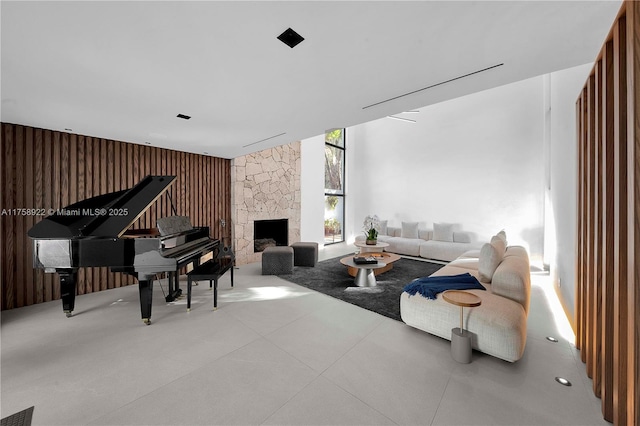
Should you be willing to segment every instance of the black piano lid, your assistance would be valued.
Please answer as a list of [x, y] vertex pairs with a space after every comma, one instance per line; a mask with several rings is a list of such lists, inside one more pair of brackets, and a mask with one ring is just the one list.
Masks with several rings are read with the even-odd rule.
[[28, 236], [35, 239], [64, 239], [90, 237], [107, 237], [118, 238], [164, 193], [175, 180], [177, 176], [147, 176], [131, 189], [105, 194], [83, 200], [68, 206], [45, 218], [32, 227], [28, 232]]

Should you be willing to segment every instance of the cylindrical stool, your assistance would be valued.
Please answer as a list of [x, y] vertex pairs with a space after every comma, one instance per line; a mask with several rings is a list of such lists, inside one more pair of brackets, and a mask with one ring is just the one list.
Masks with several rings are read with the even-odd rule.
[[472, 356], [471, 332], [464, 330], [463, 315], [463, 307], [475, 307], [481, 305], [481, 299], [476, 295], [465, 291], [455, 290], [448, 290], [443, 293], [443, 299], [449, 303], [460, 306], [460, 328], [452, 328], [451, 341], [451, 351], [453, 359], [461, 363], [470, 363]]

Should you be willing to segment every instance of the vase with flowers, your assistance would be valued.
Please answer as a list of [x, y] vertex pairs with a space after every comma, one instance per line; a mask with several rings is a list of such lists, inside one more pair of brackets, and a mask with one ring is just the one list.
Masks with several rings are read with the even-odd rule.
[[377, 238], [379, 231], [380, 221], [377, 215], [368, 215], [364, 220], [364, 231], [366, 238], [366, 245], [377, 245]]

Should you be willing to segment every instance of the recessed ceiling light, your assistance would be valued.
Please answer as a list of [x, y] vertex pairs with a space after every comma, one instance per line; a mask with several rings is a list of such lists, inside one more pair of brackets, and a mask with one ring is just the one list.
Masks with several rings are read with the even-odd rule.
[[555, 380], [559, 383], [565, 386], [572, 386], [571, 382], [568, 380], [564, 378], [560, 377], [555, 377]]
[[278, 39], [291, 48], [293, 48], [303, 41], [304, 39], [303, 37], [292, 29], [289, 28], [277, 37]]
[[192, 117], [190, 116], [189, 116], [182, 114], [178, 114], [177, 117], [183, 119], [188, 120]]
[[551, 336], [547, 336], [546, 338], [547, 340], [555, 343], [558, 342], [558, 339], [555, 338]]

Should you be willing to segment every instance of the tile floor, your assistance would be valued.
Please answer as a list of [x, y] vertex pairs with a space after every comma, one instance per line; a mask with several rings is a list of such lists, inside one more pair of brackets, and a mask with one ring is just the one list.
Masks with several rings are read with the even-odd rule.
[[[271, 276], [260, 276], [260, 264], [249, 264], [236, 269], [235, 288], [230, 289], [228, 273], [220, 282], [219, 309], [213, 313], [211, 295], [205, 282], [194, 288], [192, 311], [187, 314], [185, 299], [167, 305], [157, 284], [154, 291], [153, 324], [145, 327], [140, 320], [137, 287], [133, 286], [77, 297], [75, 316], [67, 320], [58, 301], [1, 312], [1, 418], [34, 405], [33, 425], [117, 425], [300, 424], [344, 425], [387, 424], [588, 425], [606, 424], [600, 413], [600, 401], [591, 392], [591, 383], [573, 345], [559, 337], [542, 289], [547, 280], [543, 276], [535, 275], [526, 356], [514, 365], [474, 351], [473, 363], [462, 366], [451, 359], [449, 342], [414, 329], [398, 322]], [[354, 251], [343, 244], [321, 249], [321, 259]], [[554, 381], [555, 376], [567, 377], [574, 385], [565, 388]], [[561, 340], [553, 344], [544, 338], [550, 334]]]

